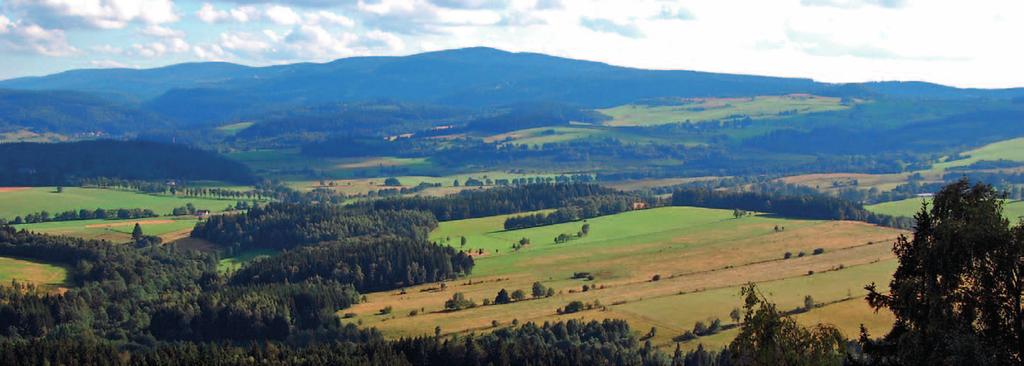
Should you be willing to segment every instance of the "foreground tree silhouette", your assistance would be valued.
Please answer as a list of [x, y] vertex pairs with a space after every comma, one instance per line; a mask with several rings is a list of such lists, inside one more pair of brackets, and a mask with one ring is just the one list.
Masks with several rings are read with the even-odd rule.
[[1010, 228], [1008, 220], [1002, 216], [1002, 196], [989, 185], [981, 184], [971, 185], [965, 178], [945, 187], [935, 195], [931, 210], [925, 204], [918, 214], [912, 240], [901, 236], [893, 247], [900, 263], [885, 295], [872, 284], [865, 288], [870, 292], [866, 300], [874, 309], [889, 309], [897, 316], [894, 327], [882, 340], [873, 340], [863, 331], [861, 336], [868, 363], [883, 365], [961, 365], [1019, 365], [1024, 361], [1024, 312], [1021, 305], [1024, 267], [1024, 225]]
[[808, 328], [802, 326], [789, 316], [780, 311], [759, 292], [753, 283], [742, 288], [741, 294], [745, 297], [744, 310], [745, 315], [739, 334], [728, 347], [734, 365], [782, 365], [799, 366], [842, 365], [846, 349], [846, 340], [839, 330], [830, 325], [821, 324]]

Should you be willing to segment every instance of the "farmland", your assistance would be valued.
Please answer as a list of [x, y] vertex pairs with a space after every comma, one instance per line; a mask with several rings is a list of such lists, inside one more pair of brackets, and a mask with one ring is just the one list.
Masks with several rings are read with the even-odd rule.
[[306, 178], [313, 172], [334, 179], [347, 179], [365, 177], [375, 177], [384, 175], [433, 174], [439, 170], [424, 158], [377, 157], [357, 158], [322, 158], [303, 155], [298, 149], [261, 149], [259, 150], [239, 151], [227, 154], [228, 157], [248, 165], [254, 172], [264, 175], [270, 175], [284, 179], [299, 180]]
[[648, 105], [630, 104], [598, 111], [613, 118], [604, 125], [613, 126], [650, 126], [673, 123], [695, 123], [711, 121], [748, 118], [755, 119], [772, 119], [791, 114], [801, 114], [842, 110], [848, 107], [840, 103], [840, 98], [825, 97], [809, 95], [789, 95], [785, 96], [761, 96], [746, 98], [710, 98], [682, 99], [662, 105]]
[[[436, 284], [413, 287], [401, 292], [369, 293], [368, 301], [345, 311], [358, 314], [351, 320], [378, 327], [388, 336], [407, 336], [431, 333], [436, 325], [442, 327], [445, 334], [488, 330], [494, 320], [506, 325], [513, 321], [543, 321], [564, 318], [626, 318], [635, 329], [660, 328], [653, 342], [659, 346], [675, 345], [672, 339], [690, 328], [695, 322], [717, 317], [728, 324], [728, 311], [740, 305], [739, 286], [749, 281], [760, 282], [764, 291], [784, 309], [796, 308], [808, 294], [818, 303], [830, 304], [802, 315], [809, 322], [835, 306], [851, 316], [839, 324], [849, 337], [855, 334], [861, 321], [878, 333], [892, 322], [886, 314], [875, 315], [862, 305], [863, 285], [873, 282], [886, 283], [896, 265], [888, 245], [900, 232], [856, 222], [796, 220], [765, 216], [734, 218], [731, 211], [684, 207], [665, 207], [589, 219], [589, 235], [558, 245], [552, 239], [562, 233], [575, 234], [581, 229], [582, 221], [511, 231], [502, 230], [503, 216], [445, 222], [432, 233], [432, 240], [477, 253], [484, 249], [470, 277], [447, 283], [447, 288], [439, 291]], [[502, 289], [529, 291], [534, 281], [557, 290], [554, 296], [495, 306], [484, 306], [453, 312], [443, 312], [443, 302], [459, 291], [479, 304]], [[556, 311], [574, 299], [588, 303], [599, 301], [603, 309], [559, 316]], [[728, 342], [728, 333], [702, 338], [698, 343]], [[530, 244], [517, 251], [511, 243], [527, 238]], [[575, 272], [588, 272], [594, 279], [573, 279]], [[376, 311], [389, 305], [394, 309], [391, 315], [378, 315]], [[794, 259], [782, 259], [785, 252], [792, 252]], [[814, 248], [822, 248], [823, 254], [811, 255]], [[466, 236], [466, 247], [461, 247], [461, 236]]]
[[[318, 187], [329, 188], [337, 192], [350, 195], [365, 194], [370, 191], [375, 191], [383, 189], [407, 187], [411, 188], [423, 183], [438, 184], [442, 186], [425, 190], [422, 194], [433, 195], [440, 195], [457, 192], [464, 189], [480, 189], [480, 187], [466, 187], [462, 185], [470, 178], [482, 181], [504, 179], [550, 177], [554, 177], [554, 174], [544, 173], [515, 173], [499, 171], [484, 171], [474, 173], [446, 175], [442, 176], [414, 176], [400, 175], [395, 177], [401, 183], [401, 187], [391, 187], [384, 185], [385, 177], [352, 179], [334, 179], [322, 181], [327, 186], [322, 186], [320, 181], [292, 181], [288, 183], [294, 190], [307, 191]], [[461, 182], [459, 187], [454, 186], [455, 181]]]
[[54, 213], [71, 210], [104, 208], [105, 209], [130, 208], [148, 208], [161, 215], [169, 214], [174, 208], [183, 206], [187, 203], [191, 203], [198, 209], [206, 209], [219, 212], [229, 205], [234, 205], [235, 200], [224, 200], [201, 198], [186, 198], [139, 193], [135, 192], [103, 189], [69, 187], [65, 187], [62, 193], [57, 193], [54, 187], [32, 187], [34, 188], [0, 190], [0, 199], [4, 204], [0, 206], [0, 218], [12, 219], [16, 216], [43, 211]]
[[[908, 198], [908, 199], [865, 206], [867, 210], [878, 213], [895, 216], [913, 217], [921, 208], [923, 202], [930, 202], [930, 198]], [[1008, 200], [1004, 202], [1003, 211], [1003, 215], [1014, 224], [1019, 218], [1024, 217], [1024, 201], [1012, 201]]]
[[78, 237], [88, 239], [101, 239], [116, 242], [126, 242], [130, 240], [132, 231], [135, 223], [139, 223], [146, 235], [161, 236], [166, 242], [186, 235], [194, 226], [197, 220], [192, 217], [173, 217], [171, 218], [158, 218], [123, 220], [78, 220], [16, 225], [16, 229], [24, 229], [35, 232], [54, 235], [61, 235]]
[[976, 149], [961, 153], [962, 158], [939, 163], [935, 164], [931, 170], [933, 172], [942, 172], [949, 168], [967, 166], [982, 160], [987, 160], [991, 161], [1000, 160], [1007, 160], [1024, 162], [1024, 138], [1017, 138], [989, 144]]
[[66, 271], [63, 267], [39, 262], [6, 257], [0, 257], [0, 285], [7, 285], [14, 281], [31, 283], [46, 288], [54, 288], [63, 285], [66, 277]]

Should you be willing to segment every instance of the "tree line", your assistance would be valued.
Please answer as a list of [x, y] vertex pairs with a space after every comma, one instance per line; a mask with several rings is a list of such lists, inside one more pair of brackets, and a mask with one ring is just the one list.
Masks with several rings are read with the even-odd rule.
[[564, 207], [558, 208], [554, 212], [515, 216], [507, 218], [504, 223], [504, 230], [513, 230], [575, 221], [624, 212], [633, 209], [635, 204], [639, 204], [645, 208], [649, 206], [648, 202], [637, 195], [619, 194], [606, 195], [585, 197], [573, 200]]
[[[98, 208], [94, 210], [85, 209], [75, 210], [69, 210], [52, 214], [45, 210], [35, 213], [27, 214], [23, 217], [19, 215], [10, 220], [9, 223], [14, 224], [38, 223], [56, 221], [92, 220], [93, 219], [133, 219], [157, 217], [160, 216], [151, 209], [135, 208], [128, 208], [108, 209]], [[5, 221], [0, 217], [0, 223]]]
[[444, 197], [422, 197], [390, 198], [358, 203], [354, 206], [375, 211], [384, 210], [418, 210], [430, 212], [440, 221], [446, 221], [548, 209], [561, 207], [578, 198], [612, 194], [617, 191], [593, 184], [579, 183], [549, 184], [543, 183], [509, 187], [503, 187], [486, 190], [463, 191], [457, 194]]
[[864, 209], [861, 205], [838, 198], [819, 194], [789, 195], [779, 195], [755, 192], [718, 191], [705, 189], [686, 189], [675, 191], [672, 195], [672, 204], [678, 206], [691, 206], [724, 209], [736, 209], [759, 212], [768, 212], [795, 218], [830, 220], [853, 220], [900, 228], [909, 228], [914, 224], [912, 219], [872, 213]]

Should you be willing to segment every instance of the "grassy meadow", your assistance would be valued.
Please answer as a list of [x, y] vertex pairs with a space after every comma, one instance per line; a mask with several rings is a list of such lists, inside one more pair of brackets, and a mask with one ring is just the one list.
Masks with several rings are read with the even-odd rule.
[[[895, 216], [913, 217], [921, 208], [924, 202], [931, 202], [931, 198], [922, 198], [916, 197], [897, 201], [887, 202], [865, 206], [866, 209], [872, 212]], [[1003, 208], [1003, 215], [1013, 223], [1024, 216], [1024, 201], [1017, 201], [1005, 200]]]
[[[323, 181], [327, 186], [321, 186], [321, 182], [304, 180], [288, 182], [291, 188], [302, 191], [306, 191], [322, 187], [332, 189], [339, 192], [351, 195], [356, 194], [364, 194], [370, 191], [392, 188], [412, 188], [422, 183], [441, 184], [441, 187], [431, 188], [424, 190], [419, 194], [426, 195], [442, 195], [456, 192], [467, 189], [482, 189], [490, 187], [466, 187], [462, 185], [470, 178], [481, 180], [513, 179], [518, 178], [555, 177], [557, 174], [543, 173], [515, 173], [500, 171], [485, 171], [473, 173], [445, 175], [441, 176], [414, 176], [400, 175], [395, 177], [401, 183], [401, 187], [389, 187], [384, 185], [385, 177], [353, 179], [328, 179]], [[455, 179], [461, 183], [459, 187], [454, 186]]]
[[161, 236], [165, 242], [187, 235], [195, 225], [197, 221], [194, 217], [161, 217], [154, 218], [119, 220], [76, 220], [16, 225], [16, 229], [24, 229], [35, 232], [53, 235], [61, 235], [78, 237], [88, 239], [100, 239], [115, 242], [126, 242], [130, 240], [135, 223], [139, 223], [146, 235]]
[[[729, 324], [728, 312], [741, 304], [739, 289], [744, 283], [755, 281], [782, 309], [795, 308], [808, 294], [824, 306], [801, 316], [811, 323], [816, 312], [827, 312], [834, 306], [850, 316], [839, 324], [848, 336], [855, 336], [858, 324], [865, 323], [872, 331], [881, 332], [892, 323], [886, 314], [877, 315], [862, 305], [863, 285], [873, 282], [886, 284], [896, 264], [889, 245], [900, 232], [858, 222], [797, 220], [765, 216], [733, 218], [732, 211], [685, 207], [663, 207], [589, 219], [590, 233], [585, 237], [555, 245], [553, 238], [561, 233], [578, 233], [583, 221], [511, 231], [502, 230], [503, 216], [445, 222], [430, 235], [433, 240], [465, 250], [483, 251], [471, 276], [447, 283], [444, 291], [434, 283], [397, 291], [367, 294], [368, 301], [345, 311], [357, 314], [348, 320], [376, 327], [392, 337], [431, 334], [438, 325], [446, 335], [492, 329], [492, 320], [507, 326], [511, 321], [544, 321], [565, 318], [619, 318], [628, 320], [637, 331], [659, 328], [653, 343], [663, 347], [674, 346], [673, 338], [692, 328], [694, 322], [716, 317]], [[484, 306], [453, 312], [443, 312], [443, 303], [458, 291], [480, 304], [486, 298], [493, 298], [500, 289], [529, 291], [535, 280], [557, 291], [553, 297], [527, 300], [506, 305]], [[562, 315], [555, 311], [573, 300], [602, 303], [602, 309]], [[728, 342], [727, 332], [685, 344]], [[515, 252], [512, 243], [526, 237], [532, 243]], [[572, 278], [575, 272], [589, 272], [594, 280]], [[391, 305], [393, 313], [381, 316], [377, 310]], [[810, 255], [815, 248], [825, 249], [821, 255]], [[782, 259], [786, 251], [793, 253], [793, 259]], [[461, 235], [468, 239], [465, 247], [460, 246]], [[775, 226], [786, 227], [776, 232]]]
[[841, 110], [849, 107], [840, 103], [840, 98], [806, 95], [788, 95], [784, 96], [763, 96], [744, 98], [705, 98], [680, 100], [676, 105], [644, 105], [630, 104], [598, 111], [613, 118], [604, 125], [611, 126], [650, 126], [674, 123], [693, 123], [749, 117], [753, 119], [765, 119], [778, 118], [789, 113], [800, 114]]
[[273, 149], [238, 151], [226, 154], [230, 158], [243, 163], [250, 167], [254, 172], [266, 176], [272, 176], [286, 180], [297, 180], [308, 179], [312, 172], [333, 179], [349, 179], [375, 177], [393, 175], [419, 175], [437, 174], [440, 170], [424, 158], [373, 157], [361, 158], [321, 158], [302, 155], [298, 148], [289, 149]]
[[1001, 141], [986, 145], [979, 148], [965, 152], [961, 154], [964, 158], [934, 164], [931, 170], [933, 172], [943, 172], [947, 169], [953, 167], [967, 166], [982, 160], [991, 160], [989, 161], [999, 160], [1024, 161], [1024, 138], [1015, 138]]
[[46, 288], [57, 288], [65, 284], [66, 274], [66, 269], [62, 267], [50, 264], [39, 262], [7, 257], [0, 257], [0, 285], [7, 285], [14, 281], [31, 283]]
[[265, 258], [276, 254], [276, 251], [267, 249], [253, 249], [241, 253], [231, 257], [222, 258], [218, 263], [217, 270], [223, 272], [228, 272], [238, 270], [246, 263], [256, 259]]
[[236, 201], [201, 198], [182, 198], [169, 196], [153, 195], [135, 192], [93, 188], [65, 187], [62, 193], [56, 193], [55, 187], [34, 187], [30, 188], [14, 188], [0, 189], [0, 218], [12, 219], [16, 216], [39, 212], [45, 210], [52, 214], [69, 210], [90, 209], [102, 208], [106, 209], [127, 208], [148, 208], [161, 215], [170, 214], [173, 208], [181, 207], [188, 203], [192, 203], [197, 209], [207, 209], [213, 211], [221, 211], [229, 205], [233, 205]]

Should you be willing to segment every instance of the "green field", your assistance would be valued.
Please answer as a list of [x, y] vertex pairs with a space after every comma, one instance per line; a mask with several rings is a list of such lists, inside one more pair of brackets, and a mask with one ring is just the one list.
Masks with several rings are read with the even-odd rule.
[[299, 180], [308, 179], [312, 172], [333, 179], [343, 179], [365, 177], [374, 177], [390, 175], [435, 174], [442, 172], [425, 158], [376, 157], [358, 158], [321, 158], [302, 155], [299, 149], [266, 149], [262, 150], [239, 151], [226, 154], [228, 157], [247, 165], [256, 173], [285, 180]]
[[170, 239], [167, 235], [178, 234], [192, 229], [197, 221], [194, 217], [162, 217], [155, 218], [120, 220], [77, 220], [16, 225], [16, 229], [24, 229], [35, 232], [53, 235], [62, 235], [79, 237], [87, 239], [102, 239], [117, 242], [124, 242], [130, 240], [132, 231], [135, 223], [139, 223], [143, 229], [144, 234], [164, 237]]
[[[454, 181], [458, 180], [462, 186], [468, 179], [473, 178], [481, 181], [502, 179], [529, 178], [553, 178], [557, 174], [543, 173], [513, 173], [501, 171], [483, 171], [472, 173], [435, 176], [402, 175], [394, 176], [401, 183], [402, 187], [414, 187], [422, 183], [441, 184], [441, 187], [428, 189], [424, 194], [443, 194], [456, 192], [465, 189], [480, 189], [483, 187], [454, 187]], [[373, 178], [349, 179], [327, 179], [323, 181], [327, 187], [339, 192], [347, 194], [365, 194], [369, 191], [375, 191], [390, 188], [397, 188], [384, 186], [385, 177], [377, 177]], [[320, 187], [321, 181], [300, 181], [288, 181], [289, 186], [294, 189], [304, 191]]]
[[[903, 200], [888, 202], [865, 206], [866, 209], [872, 212], [894, 216], [913, 217], [921, 208], [923, 202], [931, 202], [931, 198], [910, 198]], [[1008, 200], [1004, 202], [1003, 213], [1005, 217], [1015, 223], [1020, 218], [1024, 217], [1024, 201], [1012, 201]]]
[[735, 119], [748, 117], [752, 119], [770, 119], [783, 117], [788, 113], [800, 114], [841, 110], [849, 107], [840, 103], [840, 98], [803, 95], [789, 95], [785, 96], [762, 96], [750, 98], [728, 98], [684, 99], [673, 105], [644, 105], [630, 104], [598, 111], [613, 118], [604, 125], [613, 126], [648, 126], [675, 123], [697, 123], [706, 121]]
[[[739, 287], [748, 282], [760, 282], [768, 294], [784, 308], [798, 305], [805, 295], [812, 295], [818, 302], [829, 303], [863, 295], [862, 286], [870, 282], [887, 283], [895, 264], [889, 245], [900, 231], [855, 222], [800, 220], [763, 216], [734, 219], [731, 211], [685, 207], [668, 207], [624, 213], [587, 220], [591, 231], [586, 237], [555, 245], [553, 238], [562, 233], [576, 233], [584, 222], [577, 222], [510, 231], [501, 230], [505, 216], [443, 222], [431, 235], [432, 240], [475, 253], [482, 248], [486, 254], [476, 256], [472, 276], [447, 283], [447, 290], [438, 291], [435, 284], [422, 285], [399, 292], [368, 293], [368, 301], [345, 311], [358, 314], [352, 321], [361, 321], [393, 337], [429, 334], [440, 324], [446, 334], [488, 330], [493, 319], [507, 325], [512, 320], [540, 322], [568, 318], [619, 318], [628, 320], [634, 328], [643, 332], [653, 326], [660, 329], [653, 343], [662, 347], [675, 346], [671, 339], [693, 326], [693, 322], [717, 316], [726, 322], [729, 310], [740, 305]], [[557, 290], [556, 296], [497, 306], [485, 306], [454, 312], [442, 312], [443, 303], [457, 290], [479, 303], [503, 288], [528, 290], [535, 280]], [[849, 317], [840, 324], [853, 337], [861, 321], [875, 332], [892, 324], [885, 314], [875, 315], [855, 299], [828, 306], [846, 306]], [[599, 301], [608, 308], [567, 315], [556, 315], [556, 309], [575, 299], [586, 302]], [[782, 260], [784, 252], [811, 252], [814, 248], [825, 248], [825, 254]], [[516, 252], [511, 245], [525, 236], [532, 243]], [[392, 316], [375, 315], [384, 305], [395, 308]], [[589, 272], [595, 279], [572, 279], [574, 272]], [[468, 239], [465, 248], [459, 244], [461, 235]], [[774, 226], [785, 226], [785, 231], [775, 231]], [[596, 288], [583, 293], [583, 285]], [[660, 281], [650, 281], [653, 275], [660, 275]], [[720, 336], [726, 343], [730, 336], [724, 334]], [[411, 309], [420, 313], [410, 317]]]
[[106, 209], [127, 208], [148, 208], [161, 215], [170, 214], [174, 208], [183, 206], [187, 203], [192, 203], [197, 209], [207, 209], [213, 211], [222, 211], [229, 205], [233, 205], [236, 201], [199, 198], [184, 198], [154, 195], [125, 191], [89, 188], [65, 187], [63, 193], [57, 193], [53, 187], [35, 187], [27, 189], [0, 190], [0, 218], [12, 219], [16, 216], [39, 212], [45, 210], [52, 214], [69, 210], [90, 209], [102, 208]]
[[250, 127], [255, 123], [251, 122], [238, 122], [236, 123], [228, 124], [216, 128], [217, 131], [224, 133], [228, 135], [235, 135], [240, 132]]
[[20, 259], [5, 257], [0, 257], [0, 285], [6, 285], [10, 284], [12, 280], [20, 282], [27, 282], [41, 286], [53, 288], [63, 286], [66, 278], [66, 269], [62, 267], [50, 264]]
[[601, 129], [584, 127], [541, 127], [519, 130], [491, 136], [484, 139], [487, 142], [504, 142], [516, 145], [540, 145], [551, 143], [564, 142], [603, 134], [607, 131]]
[[953, 167], [967, 166], [982, 160], [987, 160], [992, 161], [999, 160], [1024, 161], [1024, 138], [1013, 139], [1001, 141], [986, 145], [979, 148], [962, 153], [965, 158], [934, 164], [930, 171], [935, 172], [943, 172], [947, 169]]
[[239, 269], [246, 263], [256, 259], [269, 257], [274, 255], [278, 252], [268, 249], [255, 249], [246, 251], [234, 256], [221, 259], [218, 263], [218, 271], [225, 272], [234, 271]]

